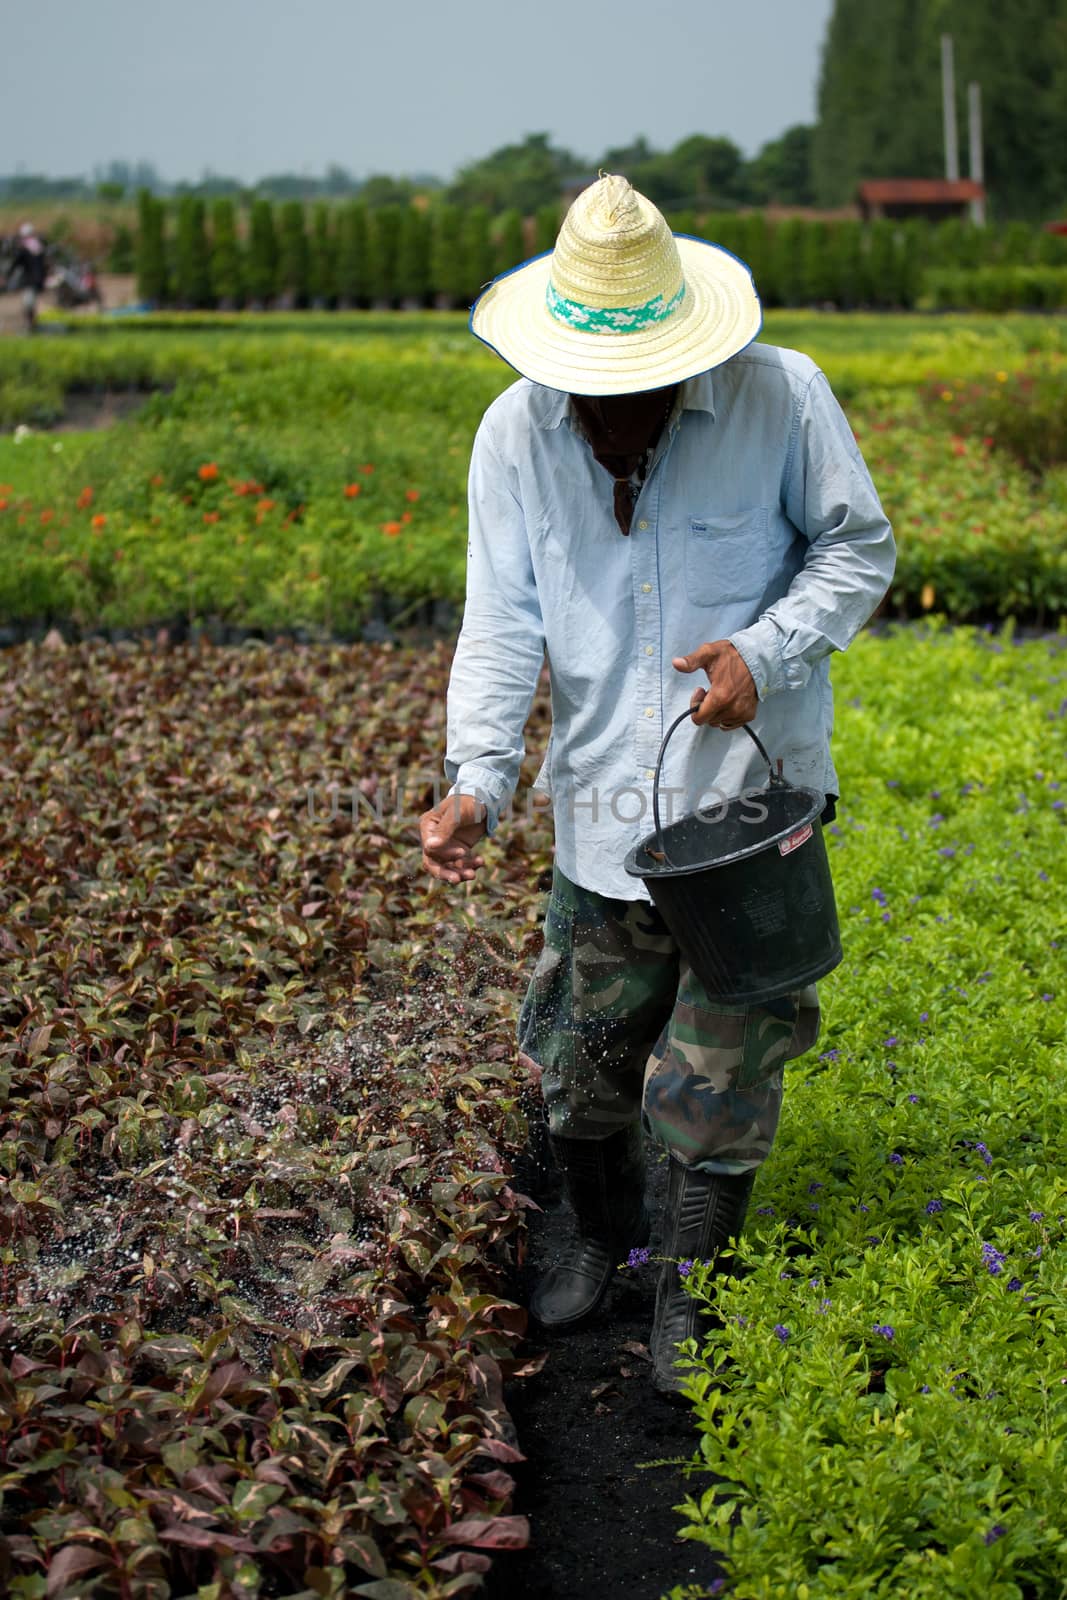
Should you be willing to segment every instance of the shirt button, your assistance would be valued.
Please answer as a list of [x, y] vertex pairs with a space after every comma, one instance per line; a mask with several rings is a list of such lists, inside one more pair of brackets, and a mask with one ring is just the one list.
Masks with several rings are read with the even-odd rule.
[[637, 524], [639, 531], [646, 531], [649, 525], [647, 519], [640, 519]]
[[646, 645], [644, 648], [644, 652], [646, 656], [651, 656], [654, 652], [654, 647], [650, 645]]
[[655, 775], [655, 769], [646, 769], [646, 779], [654, 779]]
[[642, 584], [642, 591], [646, 593], [651, 592], [652, 586], [651, 584], [646, 582]]
[[650, 706], [645, 708], [645, 714], [646, 718], [650, 718], [654, 716], [654, 707]]

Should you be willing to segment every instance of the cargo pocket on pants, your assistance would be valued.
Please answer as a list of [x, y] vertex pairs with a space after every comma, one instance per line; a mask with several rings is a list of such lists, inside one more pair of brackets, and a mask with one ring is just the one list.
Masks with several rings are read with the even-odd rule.
[[747, 1012], [740, 1060], [734, 1085], [735, 1089], [745, 1089], [760, 1083], [784, 1063], [791, 1053], [799, 1012], [798, 993], [792, 993], [771, 1001], [750, 1007]]

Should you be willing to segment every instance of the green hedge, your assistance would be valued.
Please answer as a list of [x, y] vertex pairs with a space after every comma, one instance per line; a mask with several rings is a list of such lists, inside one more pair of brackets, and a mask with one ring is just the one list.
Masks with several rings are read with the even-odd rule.
[[1010, 310], [1043, 310], [1054, 311], [1067, 309], [1067, 266], [993, 265], [969, 269], [936, 269], [927, 274], [923, 284], [925, 298], [932, 309], [957, 309], [972, 308], [996, 312]]
[[[136, 252], [139, 294], [154, 306], [201, 308], [280, 304], [284, 308], [455, 306], [469, 304], [485, 281], [519, 263], [532, 250], [551, 250], [561, 218], [557, 207], [544, 208], [531, 220], [529, 233], [514, 210], [492, 217], [483, 207], [370, 205], [357, 200], [339, 204], [255, 201], [246, 217], [215, 207], [209, 226], [201, 202], [188, 195], [171, 207], [142, 194]], [[958, 219], [935, 226], [919, 221], [830, 221], [792, 217], [770, 222], [763, 213], [671, 214], [671, 227], [725, 247], [750, 265], [765, 306], [908, 309], [918, 306], [988, 309], [1053, 309], [1067, 305], [1067, 239], [1020, 223], [980, 229]]]

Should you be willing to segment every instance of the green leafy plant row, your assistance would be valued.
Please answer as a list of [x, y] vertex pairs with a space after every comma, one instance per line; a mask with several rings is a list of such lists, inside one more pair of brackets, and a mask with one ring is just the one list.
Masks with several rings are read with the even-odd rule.
[[814, 1053], [787, 1070], [784, 1121], [754, 1193], [746, 1235], [722, 1278], [696, 1265], [688, 1281], [714, 1320], [690, 1393], [700, 1437], [685, 1514], [687, 1536], [725, 1558], [724, 1576], [710, 1592], [748, 1600], [784, 1595], [1019, 1600], [1060, 1594], [1067, 1580], [1067, 1534], [1059, 1470], [1067, 1444], [1067, 1154], [1061, 1106], [1067, 1067], [1066, 928], [1059, 885], [1067, 835], [1067, 639], [1020, 645], [1010, 636], [939, 632], [879, 642], [864, 637], [836, 668], [843, 803], [828, 841], [846, 954], [844, 965], [820, 983], [824, 1025]]
[[[11, 341], [0, 350], [0, 415], [30, 430], [61, 415], [69, 396], [132, 387], [154, 391], [138, 414], [94, 437], [31, 432], [0, 440], [0, 622], [61, 621], [86, 629], [212, 618], [261, 629], [306, 628], [351, 637], [387, 598], [399, 612], [439, 599], [460, 605], [465, 581], [466, 464], [478, 418], [513, 375], [470, 336], [458, 318], [357, 315], [337, 319], [331, 339], [329, 315], [279, 319], [226, 317], [210, 332], [195, 312], [196, 329], [182, 332], [179, 313], [151, 332], [106, 326], [53, 341]], [[825, 369], [845, 405], [898, 536], [899, 561], [887, 608], [898, 616], [933, 610], [959, 618], [1016, 616], [1044, 623], [1062, 613], [1067, 597], [1067, 563], [1061, 531], [1067, 501], [1064, 446], [1063, 328], [1053, 320], [800, 317], [770, 314], [764, 338], [810, 351]]]

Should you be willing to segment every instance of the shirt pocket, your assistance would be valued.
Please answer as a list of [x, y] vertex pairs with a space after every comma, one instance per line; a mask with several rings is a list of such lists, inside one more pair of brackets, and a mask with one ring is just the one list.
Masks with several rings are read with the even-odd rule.
[[768, 524], [770, 508], [762, 505], [727, 515], [691, 516], [688, 521], [685, 543], [685, 579], [688, 598], [697, 605], [712, 605], [756, 599], [764, 592], [769, 575]]

